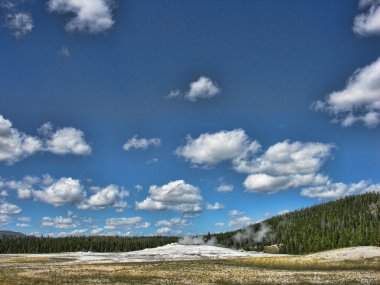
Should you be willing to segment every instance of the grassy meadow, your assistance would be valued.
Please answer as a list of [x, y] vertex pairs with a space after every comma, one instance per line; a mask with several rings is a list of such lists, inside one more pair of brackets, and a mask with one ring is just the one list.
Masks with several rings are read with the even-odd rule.
[[34, 285], [39, 284], [179, 284], [380, 284], [380, 258], [363, 259], [355, 261], [331, 261], [293, 256], [280, 256], [278, 257], [264, 257], [191, 261], [173, 261], [157, 262], [94, 264], [80, 264], [72, 263], [73, 260], [41, 258], [14, 257], [0, 260], [0, 283], [5, 285], [26, 284]]

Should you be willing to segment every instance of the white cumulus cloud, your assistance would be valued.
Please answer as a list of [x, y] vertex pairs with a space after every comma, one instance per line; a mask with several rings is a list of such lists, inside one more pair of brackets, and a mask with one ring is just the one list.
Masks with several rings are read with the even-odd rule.
[[41, 222], [41, 226], [44, 227], [52, 227], [62, 229], [77, 228], [80, 224], [79, 222], [75, 220], [76, 216], [72, 214], [74, 213], [69, 212], [67, 217], [58, 216], [56, 217], [48, 217], [46, 216], [42, 218]]
[[244, 130], [240, 129], [236, 129], [231, 131], [222, 131], [214, 133], [207, 133], [201, 134], [198, 138], [194, 139], [188, 135], [186, 145], [177, 148], [176, 153], [179, 156], [183, 157], [195, 165], [202, 165], [211, 166], [223, 161], [235, 159], [243, 155], [248, 151], [253, 152], [257, 152], [260, 146], [256, 141], [250, 142], [249, 139]]
[[182, 97], [192, 102], [196, 102], [200, 99], [207, 99], [212, 98], [218, 95], [221, 91], [217, 84], [213, 82], [210, 78], [203, 76], [201, 76], [198, 80], [191, 83], [190, 84], [189, 90], [185, 92], [181, 92], [180, 90], [172, 90], [166, 98], [170, 99], [171, 98]]
[[36, 152], [42, 150], [42, 143], [39, 139], [35, 137], [29, 136], [23, 133], [12, 127], [12, 123], [1, 115], [0, 116], [0, 161], [3, 161], [8, 164], [12, 164], [26, 157], [31, 155]]
[[318, 173], [325, 160], [331, 155], [331, 151], [334, 147], [333, 145], [313, 142], [296, 142], [284, 141], [269, 147], [262, 155], [247, 159], [246, 158], [234, 160], [234, 166], [237, 171], [250, 174], [244, 182], [245, 189], [251, 192], [262, 192], [271, 193], [285, 189], [311, 185], [321, 185], [327, 183], [328, 177]]
[[20, 199], [33, 199], [44, 202], [55, 206], [72, 205], [76, 206], [79, 210], [102, 210], [108, 208], [114, 208], [117, 212], [121, 212], [128, 206], [125, 198], [129, 196], [129, 192], [122, 187], [112, 184], [103, 188], [96, 186], [89, 187], [87, 192], [80, 180], [71, 178], [64, 178], [56, 179], [47, 174], [40, 177], [32, 176], [26, 176], [19, 180], [7, 180], [0, 177], [0, 193], [6, 189], [17, 191], [17, 197]]
[[264, 173], [260, 174], [252, 174], [247, 177], [243, 183], [248, 192], [256, 192], [273, 193], [282, 190], [308, 185], [324, 185], [329, 181], [329, 177], [318, 174], [295, 175], [283, 176], [271, 176]]
[[287, 140], [275, 144], [269, 147], [262, 155], [254, 157], [251, 159], [242, 159], [235, 162], [235, 169], [240, 172], [247, 173], [263, 173], [274, 176], [302, 175], [312, 174], [318, 171], [326, 159], [330, 156], [331, 152], [334, 147], [332, 144], [327, 144], [315, 142], [291, 142]]
[[38, 133], [43, 137], [34, 137], [26, 134], [14, 128], [12, 123], [10, 120], [6, 119], [0, 114], [0, 161], [4, 162], [7, 164], [13, 164], [37, 152], [49, 152], [62, 155], [67, 154], [83, 155], [91, 153], [91, 148], [85, 140], [84, 135], [82, 131], [74, 128], [63, 128], [53, 132], [53, 128], [51, 123], [46, 123], [38, 129]]
[[91, 148], [85, 140], [84, 133], [80, 130], [70, 127], [59, 129], [54, 133], [51, 136], [46, 142], [47, 150], [55, 154], [64, 155], [64, 154], [87, 155], [91, 153]]
[[121, 208], [122, 209], [128, 205], [122, 199], [129, 196], [129, 194], [127, 191], [119, 189], [118, 185], [110, 185], [104, 188], [94, 187], [91, 189], [96, 193], [92, 195], [78, 206], [81, 209], [87, 209], [100, 210], [109, 207]]
[[324, 101], [317, 101], [313, 103], [312, 108], [317, 111], [324, 111], [329, 113], [335, 117], [334, 122], [340, 123], [344, 127], [351, 126], [356, 123], [362, 123], [366, 126], [372, 128], [377, 126], [380, 122], [380, 58], [366, 67], [357, 70], [349, 79], [347, 85], [343, 90], [334, 92], [328, 95]]
[[141, 210], [168, 210], [181, 212], [190, 214], [200, 212], [202, 211], [202, 197], [199, 188], [187, 183], [182, 180], [177, 180], [161, 186], [154, 185], [150, 186], [149, 191], [149, 196], [144, 200], [140, 202], [136, 202], [136, 209]]
[[9, 216], [4, 214], [0, 214], [0, 224], [1, 226], [9, 224], [12, 220]]
[[146, 149], [151, 146], [158, 147], [161, 145], [161, 140], [158, 138], [152, 138], [148, 139], [144, 138], [138, 138], [137, 134], [130, 139], [123, 145], [124, 150], [128, 151], [129, 150], [132, 148], [139, 149]]
[[39, 200], [52, 205], [56, 206], [61, 206], [67, 204], [78, 204], [83, 201], [86, 194], [79, 180], [70, 178], [62, 178], [54, 182], [52, 185], [51, 185], [42, 190], [34, 191], [34, 197]]
[[370, 184], [369, 181], [362, 180], [357, 183], [348, 184], [342, 183], [334, 183], [330, 182], [325, 185], [313, 187], [309, 187], [302, 190], [301, 195], [308, 197], [326, 199], [335, 199], [343, 197], [348, 195], [359, 194], [370, 192], [375, 192], [380, 193], [380, 184]]
[[103, 32], [111, 28], [114, 24], [112, 12], [112, 4], [110, 0], [49, 0], [47, 4], [49, 12], [56, 12], [62, 14], [69, 14], [69, 19], [65, 26], [66, 30], [71, 32], [75, 31], [89, 33], [93, 34]]
[[214, 97], [220, 93], [220, 90], [218, 86], [208, 78], [203, 76], [202, 76], [196, 81], [191, 83], [189, 91], [185, 94], [185, 98], [189, 100], [194, 102], [198, 100], [199, 99], [210, 98]]
[[49, 179], [52, 177], [48, 176], [44, 176], [41, 181], [41, 179], [37, 177], [31, 176], [26, 176], [20, 180], [3, 180], [3, 184], [0, 188], [0, 189], [3, 187], [8, 189], [15, 190], [17, 193], [17, 197], [20, 199], [28, 199], [32, 198], [34, 187], [39, 183], [44, 183], [42, 182], [49, 177]]
[[353, 30], [356, 34], [363, 36], [367, 36], [376, 35], [380, 34], [380, 1], [374, 0], [362, 0], [358, 3], [361, 8], [365, 8], [369, 7], [368, 11], [359, 15], [355, 17], [354, 21]]
[[225, 206], [223, 204], [216, 202], [213, 204], [211, 204], [207, 203], [206, 205], [206, 209], [209, 210], [220, 210], [225, 208]]
[[365, 8], [369, 6], [375, 5], [376, 4], [380, 4], [380, 1], [378, 0], [359, 0], [359, 7], [361, 8]]
[[[330, 157], [334, 145], [315, 142], [291, 142], [287, 140], [271, 145], [264, 153], [261, 149], [261, 145], [255, 140], [251, 141], [243, 129], [237, 129], [230, 131], [222, 131], [214, 133], [205, 133], [194, 139], [190, 137], [187, 138], [187, 143], [176, 150], [177, 155], [183, 157], [194, 165], [206, 166], [207, 167], [212, 166], [223, 161], [230, 161], [237, 172], [250, 174], [243, 183], [248, 192], [261, 192], [272, 193], [281, 190], [303, 186], [312, 186], [326, 184], [329, 179], [328, 177], [318, 173], [320, 169], [328, 157]], [[228, 186], [221, 190], [230, 190]]]
[[0, 214], [17, 214], [21, 212], [22, 210], [19, 206], [6, 202], [4, 202], [0, 204]]

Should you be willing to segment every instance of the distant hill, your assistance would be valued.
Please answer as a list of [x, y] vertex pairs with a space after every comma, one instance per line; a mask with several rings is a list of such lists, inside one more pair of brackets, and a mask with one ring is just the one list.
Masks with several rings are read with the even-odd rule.
[[23, 234], [23, 233], [11, 231], [1, 231], [0, 229], [0, 239], [9, 238], [14, 238], [25, 237], [27, 236]]
[[339, 248], [357, 246], [380, 246], [380, 193], [367, 193], [365, 194], [346, 197], [336, 201], [325, 203], [315, 206], [299, 210], [270, 218], [261, 223], [252, 225], [245, 229], [211, 235], [207, 238], [215, 237], [219, 244], [229, 247], [242, 248], [248, 250], [263, 250], [265, 246], [276, 244], [279, 245], [280, 253], [299, 254], [310, 253]]

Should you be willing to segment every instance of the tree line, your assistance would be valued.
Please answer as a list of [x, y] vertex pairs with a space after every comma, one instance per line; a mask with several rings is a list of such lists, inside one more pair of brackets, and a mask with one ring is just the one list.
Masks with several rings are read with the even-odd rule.
[[51, 237], [46, 237], [24, 236], [26, 237], [6, 238], [0, 240], [0, 253], [50, 253], [86, 251], [99, 252], [125, 252], [157, 247], [178, 241], [178, 237], [164, 236], [144, 236], [134, 237], [112, 236], [85, 236]]

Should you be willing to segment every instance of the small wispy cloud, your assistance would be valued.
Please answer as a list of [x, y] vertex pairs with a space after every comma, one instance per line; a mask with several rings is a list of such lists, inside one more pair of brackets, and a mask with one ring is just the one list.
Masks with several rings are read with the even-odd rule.
[[146, 164], [153, 164], [158, 162], [160, 160], [157, 158], [151, 158], [153, 159], [148, 159], [146, 162]]
[[246, 227], [251, 224], [252, 224], [253, 220], [249, 217], [243, 216], [245, 217], [240, 217], [232, 219], [228, 224], [228, 226], [235, 229], [237, 228], [241, 228]]
[[146, 149], [151, 146], [158, 147], [161, 145], [161, 140], [158, 138], [149, 138], [151, 139], [143, 138], [138, 138], [137, 134], [130, 139], [123, 145], [123, 149], [127, 151], [133, 148], [136, 149]]
[[61, 47], [58, 51], [58, 56], [62, 57], [67, 58], [71, 56], [71, 53], [69, 49], [65, 46]]
[[25, 223], [18, 223], [17, 222], [16, 227], [25, 228], [30, 227], [30, 225]]
[[110, 218], [106, 220], [106, 224], [105, 228], [108, 229], [119, 229], [117, 228], [123, 229], [144, 228], [148, 228], [150, 225], [150, 223], [143, 220], [143, 218], [141, 217], [135, 216], [137, 217], [121, 218]]
[[244, 211], [236, 210], [232, 210], [228, 212], [228, 214], [230, 217], [234, 217], [236, 216], [245, 214], [245, 213]]
[[18, 12], [14, 13], [9, 13], [6, 17], [6, 23], [5, 25], [11, 32], [16, 38], [22, 38], [33, 30], [34, 24], [31, 14], [23, 12]]
[[217, 192], [227, 193], [228, 192], [232, 192], [234, 188], [234, 186], [230, 184], [223, 184], [219, 185], [216, 189]]
[[206, 209], [209, 210], [221, 210], [225, 208], [225, 206], [223, 204], [216, 202], [213, 204], [211, 204], [207, 203], [206, 205]]

